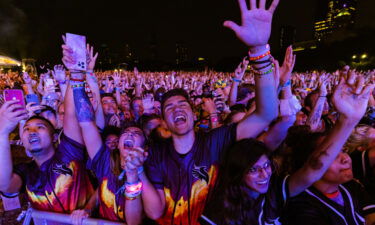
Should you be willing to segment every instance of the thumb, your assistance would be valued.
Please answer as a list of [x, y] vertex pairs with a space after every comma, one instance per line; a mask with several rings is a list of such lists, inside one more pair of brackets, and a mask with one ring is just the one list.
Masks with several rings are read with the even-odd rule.
[[238, 33], [238, 32], [240, 28], [241, 27], [234, 22], [232, 21], [225, 21], [223, 24], [223, 26], [228, 28], [232, 30], [236, 33]]

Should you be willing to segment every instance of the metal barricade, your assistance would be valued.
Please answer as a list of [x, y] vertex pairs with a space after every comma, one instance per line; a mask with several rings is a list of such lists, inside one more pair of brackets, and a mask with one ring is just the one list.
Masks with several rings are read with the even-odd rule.
[[[29, 208], [26, 215], [23, 225], [29, 225], [32, 219], [34, 221], [34, 225], [68, 225], [72, 224], [71, 221], [70, 216], [71, 215], [58, 213], [41, 211]], [[98, 219], [88, 218], [84, 220], [83, 219], [82, 225], [124, 225], [124, 223], [115, 222]]]

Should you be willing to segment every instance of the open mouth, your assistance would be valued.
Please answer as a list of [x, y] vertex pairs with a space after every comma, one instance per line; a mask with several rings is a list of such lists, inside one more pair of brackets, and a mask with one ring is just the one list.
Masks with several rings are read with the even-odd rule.
[[174, 118], [174, 123], [179, 124], [185, 123], [186, 121], [186, 117], [185, 116], [180, 114], [181, 115], [176, 115]]
[[33, 137], [29, 138], [29, 143], [31, 144], [35, 144], [40, 142], [40, 139], [37, 137]]
[[32, 149], [28, 151], [33, 154], [41, 152], [43, 149], [41, 148], [37, 148], [39, 149]]
[[257, 181], [256, 184], [260, 185], [264, 185], [268, 184], [269, 180], [267, 179], [265, 180]]
[[134, 147], [134, 141], [132, 140], [125, 140], [124, 143], [124, 147], [126, 147], [130, 148]]

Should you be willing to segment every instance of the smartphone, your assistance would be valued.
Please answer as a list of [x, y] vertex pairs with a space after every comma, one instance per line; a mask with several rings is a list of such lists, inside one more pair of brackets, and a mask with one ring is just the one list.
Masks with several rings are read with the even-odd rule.
[[50, 78], [46, 78], [48, 79], [45, 79], [45, 89], [51, 91], [55, 91], [55, 87], [54, 80]]
[[30, 94], [26, 95], [26, 103], [28, 104], [32, 102], [33, 103], [35, 103], [35, 105], [39, 105], [40, 104], [38, 96], [35, 94]]
[[69, 33], [66, 33], [66, 45], [67, 45], [73, 50], [73, 54], [75, 59], [75, 64], [69, 66], [69, 69], [78, 70], [83, 71], [81, 70], [86, 70], [86, 37], [82, 35], [73, 34]]
[[[38, 96], [35, 94], [27, 94], [26, 97], [26, 104], [33, 103], [35, 103], [32, 105], [40, 105], [40, 102]], [[41, 112], [41, 110], [36, 110], [35, 113], [37, 113], [37, 114]]]
[[5, 101], [18, 100], [19, 104], [25, 109], [26, 107], [24, 97], [23, 91], [19, 89], [7, 89], [5, 90], [4, 91], [4, 99]]

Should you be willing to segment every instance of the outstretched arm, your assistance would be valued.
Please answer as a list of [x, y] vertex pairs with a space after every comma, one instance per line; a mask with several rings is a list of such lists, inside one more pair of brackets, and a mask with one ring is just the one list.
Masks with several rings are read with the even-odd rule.
[[290, 197], [297, 195], [315, 182], [320, 179], [341, 151], [344, 144], [354, 128], [360, 120], [364, 114], [366, 109], [370, 94], [373, 88], [373, 85], [368, 85], [364, 87], [364, 80], [361, 76], [356, 83], [356, 75], [353, 71], [347, 80], [342, 79], [336, 89], [333, 96], [333, 102], [335, 107], [340, 114], [340, 116], [334, 127], [323, 141], [311, 155], [305, 165], [290, 177], [289, 184]]
[[[74, 81], [70, 81], [68, 87], [66, 95], [65, 104], [65, 114], [69, 110], [70, 114], [69, 116], [65, 115], [64, 118], [64, 133], [65, 131], [65, 123], [73, 120], [79, 124], [75, 125], [81, 133], [81, 137], [87, 149], [90, 158], [94, 158], [96, 154], [102, 146], [102, 140], [95, 122], [95, 114], [93, 108], [85, 90], [84, 85], [85, 73], [77, 71], [72, 71], [71, 75]], [[69, 69], [72, 64], [74, 64], [75, 60], [73, 56], [72, 51], [69, 46], [63, 45], [63, 61], [67, 68]]]
[[229, 96], [229, 106], [232, 106], [236, 104], [237, 103], [237, 99], [238, 87], [246, 71], [249, 61], [244, 58], [243, 60], [237, 68], [234, 73], [234, 77], [231, 79], [233, 80], [232, 83]]
[[253, 68], [259, 73], [255, 76], [256, 96], [256, 109], [254, 113], [248, 116], [238, 124], [237, 131], [237, 140], [258, 136], [269, 124], [273, 120], [277, 117], [277, 98], [274, 78], [272, 74], [273, 67], [271, 62], [271, 58], [267, 45], [270, 35], [273, 14], [278, 4], [279, 0], [274, 0], [269, 9], [266, 9], [266, 0], [259, 0], [259, 7], [257, 7], [257, 0], [250, 0], [250, 11], [247, 6], [245, 0], [238, 0], [241, 12], [242, 25], [240, 26], [231, 21], [227, 21], [223, 24], [234, 31], [239, 39], [250, 48], [250, 64], [253, 64]]
[[7, 193], [15, 193], [19, 191], [21, 187], [22, 183], [20, 176], [12, 172], [13, 170], [13, 165], [11, 156], [11, 152], [9, 140], [9, 135], [15, 128], [20, 121], [27, 118], [27, 111], [22, 108], [16, 101], [8, 101], [1, 106], [0, 111], [0, 150], [1, 154], [0, 161], [0, 191]]

